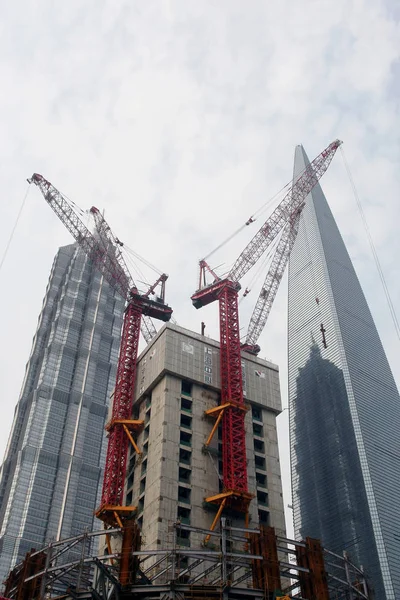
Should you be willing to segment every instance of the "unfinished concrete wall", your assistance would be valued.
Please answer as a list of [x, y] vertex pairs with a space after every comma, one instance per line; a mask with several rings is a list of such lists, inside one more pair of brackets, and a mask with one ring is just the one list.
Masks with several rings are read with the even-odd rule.
[[[221, 442], [216, 434], [210, 446], [210, 453], [204, 451], [204, 445], [214, 422], [203, 415], [205, 411], [219, 404], [219, 344], [213, 340], [174, 325], [166, 324], [139, 358], [135, 410], [135, 415], [145, 421], [145, 428], [138, 438], [138, 445], [144, 451], [141, 459], [131, 454], [127, 485], [127, 503], [138, 506], [137, 519], [142, 528], [146, 548], [165, 547], [172, 543], [174, 533], [172, 526], [177, 520], [197, 527], [210, 528], [215, 513], [204, 507], [204, 499], [220, 491], [218, 470], [221, 466]], [[278, 446], [275, 420], [281, 409], [278, 368], [273, 364], [243, 353], [242, 361], [244, 393], [249, 409], [245, 418], [249, 489], [255, 496], [250, 506], [250, 527], [257, 527], [259, 522], [272, 525], [283, 535], [285, 530]], [[181, 542], [183, 546], [199, 547], [205, 539], [200, 534], [183, 532]]]

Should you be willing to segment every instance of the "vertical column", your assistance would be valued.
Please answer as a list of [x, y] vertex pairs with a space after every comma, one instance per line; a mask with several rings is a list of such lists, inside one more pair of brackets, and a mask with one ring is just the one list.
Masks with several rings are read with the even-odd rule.
[[112, 424], [116, 420], [126, 420], [131, 418], [132, 407], [136, 374], [136, 368], [142, 311], [140, 306], [130, 303], [125, 312], [120, 351], [118, 362], [116, 384], [113, 405], [111, 425], [108, 444], [104, 476], [101, 505], [121, 506], [123, 497], [128, 449], [128, 439], [121, 423]]
[[223, 476], [225, 491], [231, 490], [244, 492], [248, 491], [244, 421], [245, 415], [243, 395], [243, 388], [241, 362], [237, 290], [229, 280], [223, 288], [219, 297], [220, 325], [220, 356], [221, 384], [221, 404], [231, 405], [225, 409], [222, 421], [223, 437]]
[[329, 600], [329, 593], [327, 581], [327, 576], [324, 562], [323, 549], [319, 540], [314, 539], [307, 537], [305, 543], [305, 547], [296, 546], [296, 553], [298, 566], [308, 569], [308, 572], [303, 571], [299, 571], [299, 579], [301, 590], [301, 595], [306, 598], [318, 598], [318, 600]]

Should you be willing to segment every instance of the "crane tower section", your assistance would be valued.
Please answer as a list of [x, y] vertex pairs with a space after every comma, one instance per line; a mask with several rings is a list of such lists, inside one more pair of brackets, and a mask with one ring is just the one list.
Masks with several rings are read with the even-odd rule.
[[[157, 332], [150, 318], [154, 318], [166, 322], [171, 318], [172, 310], [165, 302], [165, 283], [168, 276], [162, 273], [153, 285], [144, 293], [139, 292], [123, 258], [121, 251], [122, 244], [114, 235], [111, 229], [98, 209], [93, 206], [90, 210], [95, 222], [94, 234], [89, 230], [69, 201], [47, 180], [40, 174], [35, 173], [28, 181], [38, 187], [47, 202], [70, 232], [80, 247], [94, 263], [106, 280], [127, 302], [123, 324], [111, 420], [106, 427], [108, 434], [108, 445], [101, 500], [101, 505], [95, 513], [105, 524], [123, 526], [123, 515], [131, 515], [137, 507], [123, 505], [124, 486], [129, 443], [140, 453], [135, 441], [135, 434], [143, 425], [143, 421], [132, 420], [132, 414], [136, 377], [136, 366], [141, 328], [145, 339], [148, 343]], [[150, 295], [155, 295], [155, 300], [151, 299]]]

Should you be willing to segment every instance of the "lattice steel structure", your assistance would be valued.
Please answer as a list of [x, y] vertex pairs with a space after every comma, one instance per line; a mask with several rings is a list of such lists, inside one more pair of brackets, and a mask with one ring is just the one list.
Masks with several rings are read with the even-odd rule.
[[[6, 591], [7, 598], [30, 600], [45, 598], [112, 600], [132, 598], [147, 600], [202, 600], [206, 599], [231, 600], [247, 599], [269, 600], [281, 596], [302, 600], [348, 599], [357, 600], [372, 600], [363, 572], [352, 563], [346, 555], [342, 557], [322, 549], [318, 541], [309, 539], [299, 542], [276, 536], [272, 528], [257, 530], [232, 527], [223, 518], [218, 531], [203, 530], [180, 523], [171, 524], [172, 540], [167, 548], [142, 550], [140, 546], [140, 537], [136, 535], [130, 537], [132, 543], [129, 550], [130, 572], [122, 586], [120, 576], [123, 551], [93, 557], [88, 550], [91, 546], [91, 539], [103, 534], [99, 532], [85, 533], [77, 537], [51, 544], [29, 555], [9, 576]], [[180, 530], [189, 530], [213, 537], [213, 546], [208, 548], [188, 549], [179, 545]], [[65, 556], [70, 554], [73, 547], [77, 556], [76, 560], [65, 562]], [[113, 536], [124, 535], [120, 529], [108, 529], [108, 534]]]

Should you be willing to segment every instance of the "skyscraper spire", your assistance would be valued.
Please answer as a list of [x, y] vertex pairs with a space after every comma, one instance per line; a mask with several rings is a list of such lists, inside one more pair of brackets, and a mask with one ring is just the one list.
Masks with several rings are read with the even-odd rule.
[[[377, 598], [400, 599], [400, 546], [395, 540], [400, 538], [399, 514], [400, 510], [400, 398], [385, 353], [355, 271], [321, 187], [317, 185], [309, 196], [301, 217], [299, 231], [290, 259], [289, 270], [289, 392], [293, 497], [295, 531], [297, 538], [305, 535], [320, 538], [326, 547], [339, 552], [347, 550], [355, 561], [363, 565], [372, 580]], [[309, 162], [303, 146], [296, 146], [294, 171], [297, 175]], [[322, 360], [310, 353], [310, 329], [312, 338], [317, 341]]]

